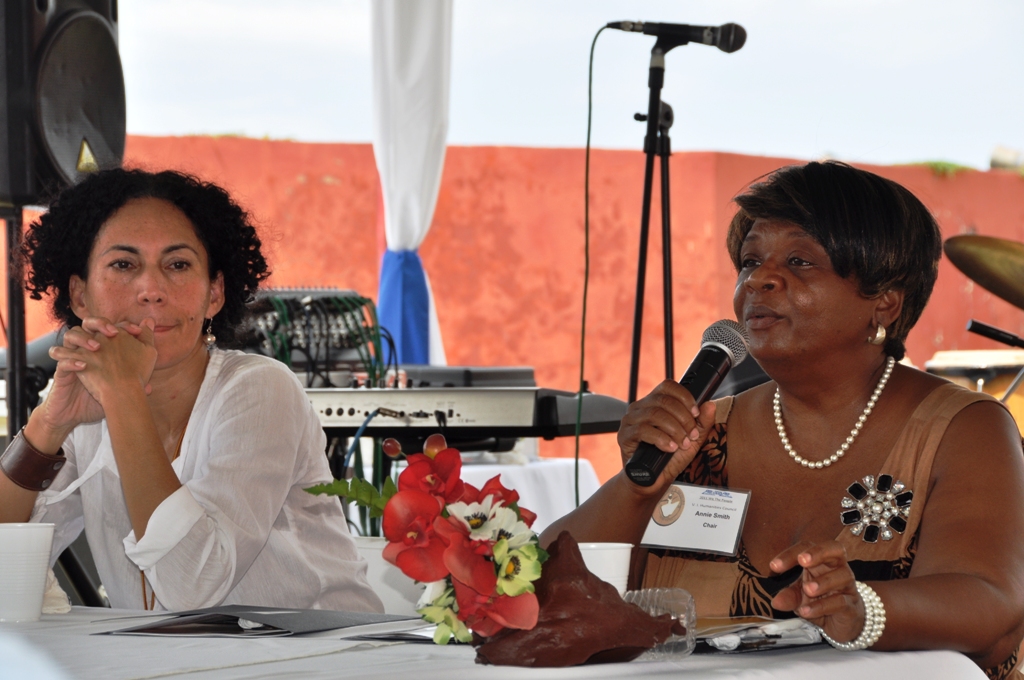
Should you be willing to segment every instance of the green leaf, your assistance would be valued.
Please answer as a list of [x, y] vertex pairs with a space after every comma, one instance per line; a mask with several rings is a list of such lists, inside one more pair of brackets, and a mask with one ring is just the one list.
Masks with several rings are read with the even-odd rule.
[[371, 509], [371, 517], [381, 517], [386, 500], [374, 486], [365, 480], [356, 477], [349, 481], [343, 480], [336, 480], [328, 484], [320, 484], [304, 489], [310, 494], [324, 494], [342, 497], [348, 502], [354, 503], [358, 506]]
[[335, 480], [328, 484], [320, 484], [303, 489], [307, 492], [314, 495], [329, 495], [343, 497], [349, 496], [349, 484], [347, 480]]
[[397, 490], [394, 485], [390, 477], [387, 477], [384, 483], [384, 492], [380, 493], [375, 488], [373, 494], [372, 506], [379, 514], [375, 516], [381, 516], [387, 503]]
[[446, 645], [452, 637], [452, 629], [445, 623], [439, 623], [435, 631], [433, 638], [435, 644], [442, 645]]
[[430, 623], [439, 623], [443, 622], [445, 613], [447, 612], [447, 607], [429, 605], [427, 606], [416, 610], [424, 620]]
[[537, 557], [537, 561], [541, 563], [545, 562], [549, 557], [549, 553], [538, 545], [536, 545]]
[[330, 495], [341, 497], [347, 502], [352, 503], [360, 507], [360, 515], [375, 519], [381, 518], [386, 504], [398, 491], [393, 479], [388, 477], [383, 480], [382, 490], [378, 490], [372, 483], [362, 478], [359, 471], [361, 460], [356, 460], [357, 475], [351, 480], [335, 480], [330, 483], [316, 485], [305, 489], [308, 493]]
[[389, 477], [387, 477], [383, 485], [383, 489], [381, 493], [383, 499], [385, 503], [398, 492], [398, 490], [393, 479]]
[[351, 482], [351, 491], [350, 500], [359, 504], [365, 507], [372, 507], [372, 503], [373, 497], [377, 492], [373, 485], [363, 479], [354, 478]]
[[457, 617], [453, 611], [446, 621], [457, 640], [463, 643], [471, 643], [473, 639], [472, 634], [467, 627], [464, 622], [457, 618]]

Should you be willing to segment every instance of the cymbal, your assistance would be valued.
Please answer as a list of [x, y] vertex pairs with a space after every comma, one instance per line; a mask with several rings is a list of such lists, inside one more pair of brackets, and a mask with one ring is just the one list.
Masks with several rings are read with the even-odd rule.
[[1008, 240], [976, 235], [962, 235], [948, 238], [943, 245], [945, 253], [952, 263], [969, 278], [988, 291], [1019, 308], [1024, 309], [1024, 244]]

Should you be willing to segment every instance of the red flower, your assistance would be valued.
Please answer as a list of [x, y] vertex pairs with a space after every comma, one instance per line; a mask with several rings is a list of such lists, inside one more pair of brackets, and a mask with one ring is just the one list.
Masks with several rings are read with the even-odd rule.
[[434, 532], [434, 520], [439, 516], [441, 508], [434, 497], [421, 491], [407, 490], [396, 493], [385, 506], [382, 522], [383, 533], [389, 542], [382, 553], [383, 558], [399, 567], [409, 577], [422, 582], [433, 582], [444, 578], [449, 574], [444, 562], [446, 544]]
[[477, 502], [489, 495], [493, 496], [495, 502], [500, 501], [506, 508], [515, 505], [519, 512], [521, 520], [528, 526], [532, 526], [537, 517], [535, 513], [518, 505], [519, 495], [516, 491], [503, 486], [500, 481], [500, 475], [496, 475], [487, 481], [480, 490], [466, 483], [462, 501], [466, 503], [472, 503]]
[[440, 499], [444, 505], [461, 500], [465, 490], [465, 486], [461, 479], [461, 455], [458, 450], [449, 448], [439, 452], [432, 458], [422, 454], [414, 454], [407, 456], [408, 466], [399, 476], [398, 487], [400, 491], [415, 490], [427, 493]]
[[536, 513], [533, 512], [521, 506], [518, 506], [517, 505], [521, 520], [529, 527], [531, 528], [537, 517]]
[[479, 495], [482, 499], [488, 495], [492, 495], [495, 501], [502, 501], [506, 507], [514, 503], [517, 503], [519, 499], [519, 494], [514, 490], [506, 488], [501, 484], [500, 475], [496, 475], [486, 482], [479, 492]]
[[464, 483], [464, 491], [463, 496], [460, 500], [465, 503], [478, 503], [480, 498], [480, 490], [472, 484]]
[[489, 541], [473, 541], [460, 532], [453, 532], [448, 536], [449, 544], [444, 553], [444, 564], [454, 579], [462, 582], [480, 593], [494, 593], [497, 582], [496, 570], [493, 560], [488, 558], [492, 556], [492, 546]]
[[528, 630], [536, 627], [539, 610], [539, 605], [535, 594], [527, 593], [514, 597], [504, 595], [495, 596], [493, 591], [488, 595], [484, 595], [453, 577], [455, 594], [459, 609], [459, 618], [463, 620], [469, 628], [484, 637], [492, 636], [505, 627]]
[[452, 535], [457, 533], [464, 537], [468, 537], [468, 531], [463, 524], [453, 517], [443, 517], [439, 515], [434, 521], [433, 526], [436, 535], [444, 542], [446, 546], [450, 544]]

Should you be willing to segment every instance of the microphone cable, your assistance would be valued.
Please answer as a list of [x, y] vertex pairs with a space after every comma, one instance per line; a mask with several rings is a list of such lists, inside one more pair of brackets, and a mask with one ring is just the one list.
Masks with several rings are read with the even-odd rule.
[[347, 451], [343, 460], [342, 470], [346, 470], [350, 466], [351, 460], [356, 451], [359, 446], [362, 437], [366, 429], [372, 420], [381, 413], [379, 408], [369, 413], [362, 423], [357, 429], [352, 438], [351, 444]]
[[579, 479], [579, 463], [583, 397], [586, 384], [584, 379], [585, 357], [585, 342], [590, 262], [589, 191], [592, 118], [593, 61], [597, 39], [608, 26], [602, 26], [596, 33], [591, 44], [589, 60], [588, 77], [587, 127], [585, 152], [584, 213], [584, 274], [582, 306], [580, 353], [579, 389], [577, 397], [577, 410], [575, 428], [574, 476], [575, 508], [580, 506]]

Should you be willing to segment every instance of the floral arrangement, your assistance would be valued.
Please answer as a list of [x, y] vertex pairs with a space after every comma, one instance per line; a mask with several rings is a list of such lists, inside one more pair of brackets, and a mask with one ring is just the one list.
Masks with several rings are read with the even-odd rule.
[[[382, 556], [408, 576], [427, 585], [416, 609], [424, 619], [437, 625], [434, 642], [445, 645], [454, 636], [459, 642], [471, 642], [473, 632], [487, 638], [506, 628], [531, 630], [537, 623], [539, 607], [533, 584], [540, 576], [547, 553], [539, 547], [537, 534], [530, 529], [537, 515], [518, 505], [518, 493], [503, 486], [497, 475], [478, 489], [461, 481], [461, 452], [448, 447], [442, 435], [433, 435], [426, 440], [423, 453], [405, 455], [408, 464], [398, 477], [397, 485], [387, 485], [380, 495], [342, 483], [347, 489], [324, 484], [309, 491], [343, 495], [382, 514], [382, 531], [388, 542]], [[391, 457], [403, 455], [397, 440], [385, 440], [383, 449]]]

